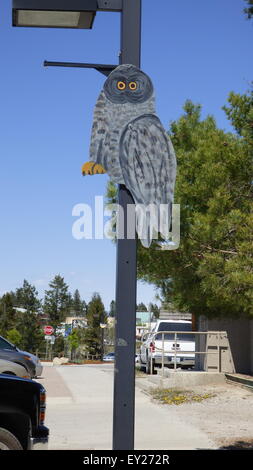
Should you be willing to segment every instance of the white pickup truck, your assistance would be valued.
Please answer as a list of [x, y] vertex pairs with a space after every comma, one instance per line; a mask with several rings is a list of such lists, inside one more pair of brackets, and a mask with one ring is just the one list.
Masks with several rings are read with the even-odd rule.
[[195, 364], [195, 336], [193, 332], [191, 335], [192, 325], [191, 321], [183, 320], [158, 320], [154, 328], [150, 333], [146, 333], [142, 339], [143, 341], [140, 350], [140, 364], [143, 369], [145, 366], [146, 373], [154, 373], [154, 366], [162, 367], [162, 363], [166, 367], [192, 368]]

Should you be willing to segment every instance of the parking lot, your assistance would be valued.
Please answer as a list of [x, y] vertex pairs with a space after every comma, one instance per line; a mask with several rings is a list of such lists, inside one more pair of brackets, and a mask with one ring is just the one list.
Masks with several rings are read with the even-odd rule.
[[[113, 384], [113, 364], [104, 364], [102, 365], [60, 366], [44, 365], [43, 376], [37, 380], [47, 388], [47, 405], [46, 424], [50, 429], [49, 449], [60, 450], [97, 450], [112, 449]], [[137, 379], [136, 391], [135, 449], [155, 449], [159, 450], [170, 449], [208, 449], [216, 448], [215, 443], [207, 435], [197, 427], [186, 422], [177, 415], [177, 407], [168, 407], [154, 403], [138, 384]]]

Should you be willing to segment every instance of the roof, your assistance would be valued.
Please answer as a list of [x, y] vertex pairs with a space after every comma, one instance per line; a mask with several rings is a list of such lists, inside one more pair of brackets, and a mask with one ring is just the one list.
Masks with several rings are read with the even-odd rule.
[[160, 319], [156, 322], [159, 323], [187, 323], [185, 324], [193, 323], [189, 320], [183, 320], [167, 319]]

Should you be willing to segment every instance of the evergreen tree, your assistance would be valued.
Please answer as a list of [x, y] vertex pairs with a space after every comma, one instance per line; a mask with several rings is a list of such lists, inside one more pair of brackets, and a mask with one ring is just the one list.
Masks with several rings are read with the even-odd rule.
[[7, 331], [6, 338], [9, 342], [13, 344], [19, 348], [21, 348], [22, 344], [22, 337], [20, 333], [17, 329], [14, 328]]
[[78, 289], [76, 289], [73, 296], [72, 301], [72, 310], [75, 316], [84, 316], [86, 313], [86, 306], [87, 308], [85, 301], [82, 300]]
[[84, 340], [89, 354], [93, 355], [97, 355], [101, 354], [102, 348], [102, 335], [101, 330], [100, 323], [105, 323], [106, 321], [105, 307], [99, 294], [98, 293], [94, 293], [91, 300], [88, 305], [87, 316], [87, 327], [84, 333]]
[[116, 303], [113, 299], [110, 304], [110, 308], [109, 315], [111, 317], [115, 317], [116, 313]]
[[248, 7], [244, 9], [244, 11], [247, 15], [247, 18], [250, 19], [253, 17], [253, 0], [245, 0], [248, 5]]
[[252, 236], [253, 230], [252, 198], [253, 112], [253, 98], [252, 93], [243, 96], [232, 93], [229, 98], [229, 106], [224, 108], [239, 136], [218, 129], [214, 120], [211, 116], [201, 121], [200, 117], [201, 107], [188, 101], [184, 106], [185, 113], [178, 121], [171, 124], [170, 134], [176, 151], [178, 164], [175, 200], [181, 207], [181, 240], [179, 248], [173, 251], [158, 251], [154, 242], [148, 251], [139, 246], [138, 252], [138, 277], [161, 287], [161, 283], [173, 279], [170, 285], [173, 302], [178, 308], [197, 314], [204, 313], [209, 316], [253, 314]]
[[148, 311], [146, 305], [142, 302], [136, 305], [136, 311], [141, 312], [146, 312]]
[[39, 317], [35, 313], [31, 312], [23, 312], [25, 313], [18, 312], [17, 317], [16, 329], [17, 329], [21, 336], [21, 339], [19, 343], [22, 350], [34, 353], [41, 348], [44, 343], [44, 336], [42, 328], [40, 324]]
[[160, 310], [157, 304], [150, 303], [149, 306], [149, 311], [153, 312], [155, 318], [159, 318]]
[[13, 328], [14, 328], [16, 320], [16, 313], [13, 307], [13, 294], [11, 293], [7, 293], [2, 296], [2, 297], [0, 301], [0, 333], [2, 336], [6, 336], [7, 331]]
[[[175, 203], [180, 204], [181, 229], [181, 239], [179, 249], [167, 251], [157, 249], [157, 245], [154, 241], [150, 248], [146, 250], [138, 241], [137, 270], [138, 278], [155, 285], [161, 292], [163, 301], [172, 303], [182, 311], [189, 311], [196, 315], [204, 313], [209, 316], [253, 315], [253, 263], [252, 259], [253, 227], [252, 202], [253, 150], [253, 91], [243, 95], [231, 93], [224, 109], [237, 133], [231, 133], [218, 129], [214, 117], [208, 116], [201, 121], [201, 106], [188, 101], [184, 105], [184, 113], [178, 120], [171, 123], [169, 134], [176, 152], [178, 166], [175, 193]], [[112, 187], [107, 195], [109, 202], [113, 202]], [[116, 185], [113, 191], [116, 196]]]
[[80, 344], [80, 339], [79, 330], [80, 329], [76, 328], [72, 330], [71, 334], [67, 337], [67, 341], [69, 345], [71, 353], [71, 359], [73, 360], [75, 358], [76, 352]]
[[64, 321], [70, 310], [70, 305], [71, 303], [68, 290], [68, 285], [64, 282], [64, 278], [57, 274], [49, 284], [50, 289], [45, 291], [44, 305], [43, 307], [44, 313], [48, 316], [50, 325], [55, 329], [60, 323]]
[[19, 307], [25, 309], [30, 313], [40, 313], [41, 309], [41, 303], [39, 299], [38, 298], [38, 293], [35, 287], [30, 284], [27, 280], [23, 280], [23, 286], [20, 288], [16, 289], [15, 293], [13, 297], [13, 300], [15, 304], [15, 307]]
[[[13, 301], [17, 309], [16, 312], [16, 318], [15, 327], [21, 336], [20, 343], [20, 348], [25, 351], [34, 352], [41, 347], [44, 341], [44, 337], [40, 322], [39, 314], [41, 310], [41, 303], [38, 297], [38, 293], [35, 287], [30, 284], [27, 280], [24, 280], [22, 288], [17, 288], [13, 296]], [[23, 312], [18, 310], [18, 308], [26, 310]]]

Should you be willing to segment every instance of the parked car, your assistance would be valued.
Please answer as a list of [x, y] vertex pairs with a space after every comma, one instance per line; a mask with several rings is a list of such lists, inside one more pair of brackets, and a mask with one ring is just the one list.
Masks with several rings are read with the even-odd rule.
[[[187, 320], [159, 320], [152, 331], [144, 336], [140, 351], [140, 362], [142, 367], [145, 367], [147, 373], [154, 373], [155, 366], [161, 367], [163, 361], [165, 367], [175, 367], [175, 363], [182, 368], [192, 368], [195, 364], [195, 339], [194, 334], [189, 334], [192, 330], [192, 323]], [[176, 336], [176, 343], [174, 331], [178, 332]]]
[[115, 360], [115, 353], [113, 352], [111, 352], [109, 353], [104, 356], [103, 357], [103, 361], [112, 362]]
[[47, 449], [49, 432], [48, 428], [44, 426], [46, 402], [46, 392], [43, 386], [35, 381], [21, 378], [4, 375], [0, 375], [0, 450], [41, 450]]
[[[116, 353], [113, 352], [109, 353], [104, 356], [103, 357], [103, 361], [110, 362], [116, 361], [115, 360], [115, 354]], [[138, 363], [140, 362], [140, 359], [139, 354], [135, 354], [135, 362]]]
[[23, 378], [27, 378], [29, 379], [31, 378], [28, 372], [24, 367], [19, 364], [12, 362], [12, 361], [0, 359], [0, 374], [10, 375], [14, 376], [18, 376]]
[[36, 378], [41, 376], [42, 375], [43, 367], [41, 363], [39, 358], [37, 356], [25, 351], [22, 351], [17, 348], [19, 352], [20, 352], [26, 355], [26, 356], [30, 356], [31, 360], [35, 363], [36, 369]]
[[26, 369], [29, 373], [30, 377], [32, 378], [36, 377], [36, 365], [33, 361], [30, 355], [26, 354], [25, 352], [21, 352], [17, 347], [2, 337], [0, 335], [0, 359], [10, 360], [11, 361], [21, 365], [26, 368]]

